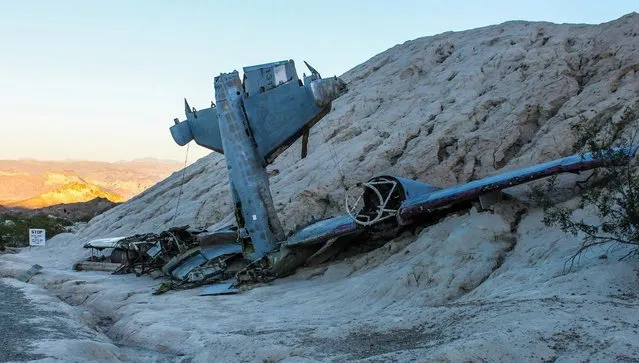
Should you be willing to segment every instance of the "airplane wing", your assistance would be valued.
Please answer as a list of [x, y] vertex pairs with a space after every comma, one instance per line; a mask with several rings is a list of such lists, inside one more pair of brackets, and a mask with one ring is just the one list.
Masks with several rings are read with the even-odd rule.
[[334, 238], [350, 235], [355, 235], [364, 232], [364, 228], [356, 223], [349, 215], [342, 215], [322, 220], [311, 224], [299, 230], [287, 239], [283, 244], [287, 247], [296, 247], [312, 245], [322, 243]]
[[[562, 173], [574, 173], [612, 165], [621, 160], [625, 160], [635, 155], [639, 146], [634, 145], [628, 147], [614, 148], [599, 154], [588, 153], [571, 156], [525, 168], [504, 173], [448, 188], [440, 188], [423, 182], [385, 175], [372, 178], [368, 182], [356, 185], [364, 190], [354, 203], [345, 202], [348, 214], [333, 217], [313, 223], [297, 231], [281, 244], [290, 248], [294, 248], [318, 244], [344, 236], [355, 236], [365, 232], [382, 229], [380, 222], [385, 221], [388, 229], [412, 224], [435, 212], [440, 209], [475, 199], [483, 195], [542, 178]], [[621, 155], [622, 159], [614, 161], [614, 155]]]
[[614, 148], [600, 154], [586, 153], [567, 157], [522, 169], [511, 171], [474, 181], [464, 184], [442, 189], [435, 192], [414, 197], [403, 201], [396, 214], [399, 225], [409, 225], [420, 216], [430, 213], [439, 208], [477, 198], [482, 195], [557, 174], [564, 173], [574, 173], [611, 165], [614, 161], [614, 155], [621, 156], [626, 160], [636, 154], [638, 146], [633, 145], [626, 147]]

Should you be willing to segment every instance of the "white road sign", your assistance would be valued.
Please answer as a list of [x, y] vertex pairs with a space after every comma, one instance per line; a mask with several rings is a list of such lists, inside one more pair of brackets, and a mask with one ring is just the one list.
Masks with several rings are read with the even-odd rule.
[[32, 246], [45, 246], [46, 240], [46, 231], [43, 229], [29, 229], [29, 245]]

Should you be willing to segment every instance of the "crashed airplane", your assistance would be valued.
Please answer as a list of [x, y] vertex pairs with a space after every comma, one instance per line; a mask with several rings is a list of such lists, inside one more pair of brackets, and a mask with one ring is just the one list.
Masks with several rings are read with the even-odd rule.
[[[106, 242], [112, 248], [111, 263], [121, 263], [125, 270], [137, 272], [134, 265], [160, 270], [179, 285], [189, 286], [228, 281], [223, 285], [215, 285], [202, 292], [206, 295], [229, 292], [242, 283], [266, 281], [292, 273], [296, 267], [308, 262], [319, 263], [327, 260], [353, 241], [381, 236], [390, 237], [406, 228], [434, 222], [448, 211], [475, 202], [485, 205], [500, 190], [561, 173], [574, 173], [617, 164], [619, 155], [626, 160], [636, 154], [637, 146], [610, 149], [611, 153], [575, 155], [447, 188], [442, 188], [419, 181], [390, 175], [377, 176], [348, 190], [345, 202], [346, 214], [311, 223], [286, 237], [274, 207], [266, 166], [295, 141], [302, 137], [302, 158], [306, 157], [308, 136], [311, 127], [330, 111], [332, 101], [348, 91], [346, 83], [338, 77], [324, 78], [312, 67], [306, 64], [312, 74], [299, 80], [293, 60], [288, 60], [244, 68], [242, 81], [237, 71], [221, 74], [214, 79], [215, 103], [209, 108], [197, 110], [185, 102], [186, 121], [176, 120], [170, 131], [176, 143], [182, 146], [193, 140], [198, 144], [225, 156], [235, 210], [236, 225], [213, 231], [190, 231], [183, 229], [155, 236], [141, 235]], [[94, 249], [105, 248], [105, 241], [91, 241], [85, 247]]]

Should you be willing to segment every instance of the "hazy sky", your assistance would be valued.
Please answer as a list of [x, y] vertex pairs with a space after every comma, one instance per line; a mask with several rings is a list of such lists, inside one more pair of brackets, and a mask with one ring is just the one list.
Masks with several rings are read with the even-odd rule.
[[[293, 58], [300, 74], [305, 70], [302, 60], [306, 60], [325, 76], [340, 74], [398, 43], [451, 30], [462, 30], [514, 20], [540, 20], [563, 23], [599, 23], [612, 20], [639, 8], [639, 2], [610, 0], [550, 1], [431, 1], [373, 0], [233, 1], [94, 0], [66, 1], [0, 0], [0, 160], [13, 158], [115, 160], [149, 157], [183, 160], [186, 148], [175, 145], [168, 130], [175, 117], [183, 118], [183, 97], [195, 108], [207, 108], [213, 98], [212, 76], [245, 66]], [[206, 155], [207, 150], [192, 144], [189, 160]]]

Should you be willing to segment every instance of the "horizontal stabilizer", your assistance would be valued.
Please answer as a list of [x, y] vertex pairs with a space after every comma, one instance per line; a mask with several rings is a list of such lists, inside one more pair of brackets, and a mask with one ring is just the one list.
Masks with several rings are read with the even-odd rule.
[[217, 111], [215, 107], [208, 108], [196, 111], [188, 110], [188, 104], [185, 99], [185, 104], [187, 119], [169, 127], [174, 140], [179, 146], [184, 146], [193, 139], [199, 145], [223, 154], [223, 150], [217, 115]]

